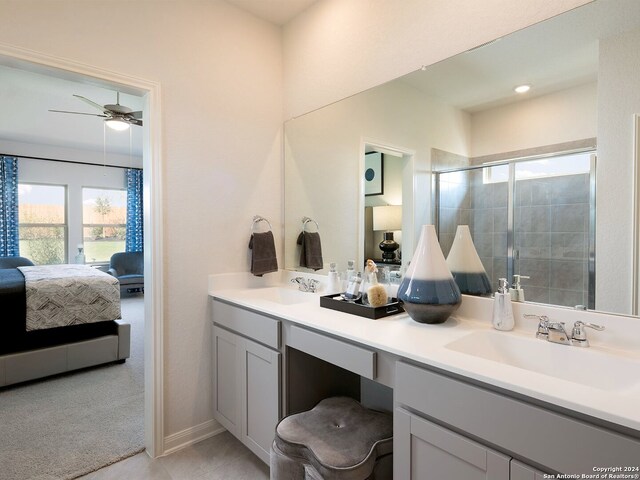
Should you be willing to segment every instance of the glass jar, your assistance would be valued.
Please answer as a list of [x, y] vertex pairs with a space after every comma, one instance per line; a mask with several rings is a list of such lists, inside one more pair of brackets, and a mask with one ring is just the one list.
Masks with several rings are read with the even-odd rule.
[[349, 301], [354, 302], [360, 299], [362, 295], [362, 277], [360, 271], [351, 276], [345, 292], [343, 295], [345, 299]]
[[388, 290], [383, 283], [378, 282], [377, 272], [366, 272], [365, 275], [362, 288], [362, 304], [374, 307], [379, 307], [388, 304], [390, 301], [388, 294]]

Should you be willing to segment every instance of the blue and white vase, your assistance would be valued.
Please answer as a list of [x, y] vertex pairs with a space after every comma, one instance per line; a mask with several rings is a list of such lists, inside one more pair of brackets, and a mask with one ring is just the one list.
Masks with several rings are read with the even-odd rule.
[[461, 293], [449, 269], [437, 239], [434, 225], [423, 225], [420, 239], [408, 269], [400, 284], [398, 291], [398, 298], [403, 302], [405, 310], [413, 320], [422, 323], [435, 324], [445, 322], [461, 304]]
[[492, 286], [479, 256], [475, 248], [468, 225], [459, 225], [456, 231], [455, 238], [448, 256], [446, 260], [447, 265], [460, 289], [461, 293], [472, 295], [486, 295], [492, 293]]

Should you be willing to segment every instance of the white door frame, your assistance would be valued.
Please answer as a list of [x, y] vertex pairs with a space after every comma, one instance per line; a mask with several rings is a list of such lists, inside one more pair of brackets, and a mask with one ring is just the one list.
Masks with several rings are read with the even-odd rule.
[[406, 268], [406, 263], [412, 258], [414, 247], [414, 236], [416, 221], [416, 210], [414, 193], [415, 189], [415, 150], [409, 149], [372, 138], [362, 137], [360, 141], [358, 168], [358, 198], [357, 202], [358, 208], [358, 269], [364, 265], [364, 247], [365, 229], [364, 225], [365, 191], [365, 181], [363, 173], [365, 169], [365, 153], [368, 146], [382, 153], [388, 153], [402, 158], [403, 165], [402, 182], [402, 266]]
[[162, 213], [162, 167], [161, 106], [160, 83], [126, 75], [70, 60], [0, 43], [0, 65], [51, 74], [56, 77], [104, 86], [117, 86], [122, 92], [145, 96], [143, 158], [144, 180], [143, 187], [144, 217], [145, 316], [144, 367], [145, 389], [144, 402], [145, 422], [145, 444], [147, 452], [152, 458], [164, 454], [163, 333], [163, 309], [162, 286], [163, 282], [162, 245], [163, 236]]

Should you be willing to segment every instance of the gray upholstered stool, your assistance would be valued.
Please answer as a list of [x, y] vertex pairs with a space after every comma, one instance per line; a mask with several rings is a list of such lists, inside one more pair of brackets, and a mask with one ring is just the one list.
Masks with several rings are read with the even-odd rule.
[[392, 463], [393, 423], [391, 415], [366, 409], [359, 402], [347, 397], [334, 397], [323, 400], [311, 410], [286, 417], [276, 426], [276, 435], [271, 450], [270, 463], [272, 480], [379, 480], [392, 478]]

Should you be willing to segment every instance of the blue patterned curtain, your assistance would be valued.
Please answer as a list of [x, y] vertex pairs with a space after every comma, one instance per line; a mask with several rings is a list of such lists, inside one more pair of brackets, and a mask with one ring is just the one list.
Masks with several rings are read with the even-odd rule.
[[0, 256], [19, 256], [18, 213], [18, 165], [17, 158], [11, 157], [0, 156]]
[[126, 169], [127, 181], [127, 214], [126, 237], [126, 252], [138, 252], [143, 251], [143, 171], [138, 169]]

